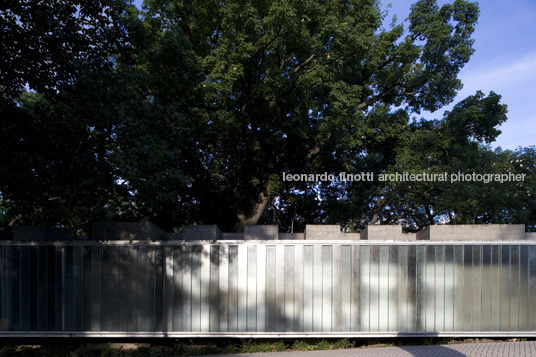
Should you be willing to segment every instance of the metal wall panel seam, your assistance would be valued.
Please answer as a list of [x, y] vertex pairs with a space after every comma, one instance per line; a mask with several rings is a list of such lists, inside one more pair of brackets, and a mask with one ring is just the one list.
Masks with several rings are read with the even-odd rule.
[[211, 254], [211, 245], [202, 245], [200, 255], [200, 300], [200, 331], [205, 332], [209, 332], [210, 328], [210, 276]]
[[265, 323], [266, 327], [266, 331], [273, 331], [277, 330], [277, 320], [278, 320], [276, 308], [276, 303], [277, 299], [276, 292], [276, 249], [275, 245], [267, 245], [266, 248], [266, 286], [265, 290], [266, 308], [266, 318]]
[[360, 283], [359, 297], [360, 323], [361, 331], [370, 332], [370, 310], [369, 306], [370, 300], [370, 282], [371, 278], [370, 273], [370, 246], [361, 246], [360, 249], [360, 273], [359, 277]]
[[229, 268], [228, 270], [229, 263], [228, 246], [219, 245], [219, 288], [220, 294], [219, 305], [220, 303], [219, 312], [219, 331], [229, 331], [228, 324], [229, 291], [228, 276], [229, 278]]
[[183, 331], [192, 331], [192, 312], [191, 308], [192, 294], [192, 250], [193, 246], [182, 246], [181, 249], [181, 258], [182, 262], [181, 266], [182, 280], [182, 289], [183, 287], [182, 296], [182, 327]]
[[512, 261], [511, 265], [512, 275], [512, 286], [511, 292], [513, 295], [512, 299], [511, 316], [513, 326], [509, 328], [514, 330], [519, 331], [519, 314], [520, 280], [520, 266], [521, 262], [520, 251], [519, 246], [513, 245], [515, 246], [511, 246], [511, 257]]
[[285, 301], [285, 284], [284, 286], [285, 278], [285, 258], [284, 245], [276, 245], [275, 248], [275, 303], [274, 308], [276, 320], [275, 323], [275, 327], [276, 331], [286, 331]]
[[247, 297], [248, 275], [247, 277], [248, 269], [247, 263], [248, 245], [238, 245], [238, 276], [237, 280], [238, 292], [238, 309], [237, 324], [239, 332], [243, 332], [247, 331]]
[[229, 254], [229, 267], [229, 274], [228, 278], [229, 286], [228, 292], [229, 292], [228, 325], [228, 331], [238, 331], [238, 281], [237, 283], [238, 275], [238, 245], [231, 245], [228, 250]]
[[304, 331], [304, 287], [304, 245], [294, 245], [294, 262], [295, 274], [294, 297], [294, 305], [295, 327], [295, 331], [300, 332]]
[[331, 245], [332, 251], [332, 293], [331, 297], [332, 301], [331, 318], [331, 332], [340, 332], [341, 330], [342, 309], [341, 284], [341, 245], [337, 244]]
[[209, 332], [219, 331], [220, 329], [219, 325], [220, 311], [220, 302], [221, 296], [219, 286], [219, 278], [220, 274], [219, 270], [220, 266], [220, 262], [219, 247], [215, 245], [209, 245], [209, 287], [208, 291], [209, 313]]
[[511, 304], [512, 296], [512, 247], [511, 245], [509, 248], [509, 264], [508, 268], [509, 278], [509, 286], [508, 293], [509, 291], [508, 298], [508, 330], [512, 329], [511, 328], [511, 310], [512, 302]]
[[527, 250], [527, 302], [527, 331], [530, 331], [531, 325], [530, 326], [531, 316], [531, 310], [530, 305], [531, 307], [530, 294], [530, 278], [531, 280], [530, 271], [530, 263], [531, 265], [530, 256], [530, 247], [528, 247]]
[[341, 260], [340, 271], [341, 275], [340, 279], [341, 307], [341, 322], [340, 331], [351, 331], [351, 298], [352, 276], [352, 269], [351, 260], [352, 256], [351, 251], [351, 246], [345, 245], [341, 245]]
[[502, 292], [503, 280], [502, 282], [503, 274], [502, 270], [503, 266], [503, 255], [502, 246], [499, 246], [498, 253], [499, 276], [499, 282], [501, 289], [499, 289], [499, 314], [498, 329], [500, 332], [502, 325], [502, 312], [503, 306], [502, 308], [503, 303]]
[[313, 307], [314, 299], [313, 301], [314, 293], [314, 254], [312, 245], [303, 245], [303, 310], [303, 330], [306, 332], [313, 332], [313, 325], [314, 311]]
[[380, 271], [379, 252], [380, 246], [370, 246], [369, 275], [369, 283], [368, 281], [369, 289], [368, 288], [369, 296], [368, 306], [369, 312], [369, 331], [373, 331], [378, 332], [380, 325], [380, 296], [379, 292], [380, 280]]
[[246, 331], [257, 331], [257, 279], [256, 281], [257, 273], [257, 245], [252, 245], [247, 247], [247, 286], [246, 295], [247, 293], [246, 302]]
[[[529, 269], [528, 278], [529, 288], [529, 330], [536, 331], [536, 245], [528, 248], [529, 253], [528, 255]], [[533, 295], [530, 295], [531, 291]], [[532, 300], [530, 297], [532, 296]]]
[[284, 245], [283, 261], [284, 269], [283, 285], [284, 289], [283, 300], [283, 306], [282, 308], [284, 316], [285, 326], [285, 332], [290, 332], [295, 330], [295, 318], [294, 313], [295, 301], [294, 297], [295, 283], [295, 254], [293, 245]]
[[256, 325], [257, 327], [256, 332], [262, 332], [266, 331], [266, 320], [267, 316], [266, 311], [266, 292], [267, 256], [266, 245], [262, 244], [257, 247], [257, 292], [256, 296], [257, 298], [256, 302], [257, 308], [257, 318]]
[[351, 303], [350, 308], [351, 310], [350, 331], [360, 331], [360, 315], [361, 313], [359, 308], [360, 306], [360, 263], [360, 246], [354, 245], [350, 245], [351, 253]]
[[[179, 240], [167, 241], [150, 241], [140, 240], [118, 241], [99, 241], [78, 240], [72, 241], [37, 242], [25, 241], [0, 241], [0, 246], [19, 246], [32, 247], [55, 246], [71, 246], [73, 247], [82, 246], [86, 247], [101, 246], [187, 246], [208, 244], [225, 245], [256, 245], [260, 244], [271, 245], [283, 245], [287, 244], [298, 245], [307, 245], [326, 244], [326, 240], [276, 240], [272, 241], [262, 240], [252, 240], [248, 241], [238, 240], [224, 240], [220, 241], [208, 240], [199, 240], [183, 241]], [[328, 244], [345, 244], [361, 246], [417, 246], [440, 245], [458, 246], [488, 244], [494, 246], [500, 246], [505, 244], [527, 246], [534, 246], [535, 241], [527, 240], [497, 241], [468, 240], [448, 241], [441, 240], [427, 241], [422, 240], [416, 241], [399, 241], [395, 240], [375, 241], [357, 240], [353, 241], [347, 240], [330, 240]]]
[[[404, 330], [397, 320], [401, 309], [405, 309], [408, 322], [412, 318], [417, 324], [412, 328], [406, 323], [406, 330], [420, 333], [429, 332], [465, 331], [476, 334], [497, 330], [496, 325], [506, 333], [520, 333], [534, 326], [534, 293], [536, 286], [535, 244], [499, 244], [434, 245], [430, 244], [397, 246], [381, 244], [329, 244], [273, 244], [274, 272], [274, 299], [271, 306], [267, 298], [270, 272], [260, 266], [268, 267], [269, 261], [262, 263], [258, 256], [270, 245], [260, 243], [237, 246], [237, 253], [245, 251], [246, 255], [236, 254], [237, 309], [236, 323], [245, 323], [243, 334], [260, 332], [261, 309], [272, 309], [275, 313], [276, 330], [295, 333], [311, 321], [311, 329], [324, 334], [353, 329], [353, 324], [363, 333], [370, 331], [387, 334], [391, 329]], [[168, 276], [179, 274], [190, 282], [184, 291], [190, 326], [175, 333], [209, 333], [216, 309], [206, 311], [203, 307], [212, 306], [212, 300], [227, 299], [232, 288], [219, 282], [222, 272], [212, 260], [212, 245], [174, 245], [188, 251], [184, 269], [168, 271], [168, 257], [175, 266], [174, 256], [169, 257], [166, 245], [133, 244], [129, 245], [79, 245], [71, 252], [71, 245], [49, 244], [41, 246], [35, 245], [2, 246], [2, 317], [12, 331], [22, 330], [23, 322], [34, 313], [32, 330], [55, 332], [68, 331], [67, 325], [74, 329], [79, 320], [68, 321], [71, 309], [89, 307], [89, 313], [79, 314], [87, 320], [78, 329], [97, 333], [123, 330], [121, 307], [126, 302], [137, 315], [134, 332], [159, 334], [161, 330], [169, 330], [169, 323], [161, 325], [169, 305]], [[118, 281], [123, 279], [121, 247], [135, 250], [135, 264], [130, 264], [138, 273], [133, 281], [135, 303], [129, 303]], [[404, 268], [400, 260], [402, 249], [407, 249], [408, 269]], [[37, 292], [23, 302], [23, 288]], [[192, 310], [199, 315], [199, 326], [192, 325]], [[404, 285], [414, 291], [407, 291], [404, 303], [400, 292]], [[350, 303], [346, 303], [347, 294], [344, 284], [348, 279]], [[410, 279], [409, 266], [415, 267], [415, 280]], [[35, 251], [25, 259], [24, 253], [30, 246]], [[452, 329], [447, 316], [452, 303]], [[411, 300], [417, 303], [417, 311], [408, 313], [412, 307]], [[410, 259], [409, 249], [417, 249], [416, 254]], [[238, 293], [241, 282], [245, 285], [244, 293]], [[347, 279], [345, 273], [348, 264], [352, 267]], [[350, 315], [349, 329], [343, 314]], [[229, 245], [217, 244], [215, 252]], [[357, 321], [369, 324], [366, 330]], [[369, 314], [367, 319], [362, 318], [362, 313]], [[9, 300], [17, 295], [18, 302]], [[79, 260], [83, 262], [75, 273]], [[77, 304], [68, 305], [71, 298]], [[305, 300], [312, 303], [310, 310]], [[487, 310], [492, 316], [484, 316]], [[270, 319], [267, 313], [263, 321]], [[305, 293], [310, 290], [310, 299]]]
[[322, 297], [323, 286], [322, 267], [322, 245], [313, 245], [313, 311], [313, 331], [318, 332], [322, 331], [323, 302]]
[[332, 332], [332, 313], [333, 305], [332, 301], [333, 291], [332, 271], [333, 267], [333, 249], [332, 245], [323, 245], [322, 248], [322, 295], [322, 325], [321, 330], [324, 332]]
[[174, 306], [173, 302], [174, 284], [173, 286], [174, 278], [174, 265], [173, 252], [172, 248], [168, 247], [164, 247], [163, 258], [163, 273], [164, 277], [163, 282], [163, 313], [163, 324], [165, 332], [169, 332], [173, 331]]
[[192, 246], [191, 271], [191, 332], [201, 332], [201, 320], [202, 316], [201, 312], [202, 294], [202, 276], [201, 272], [203, 256], [204, 253], [202, 245]]

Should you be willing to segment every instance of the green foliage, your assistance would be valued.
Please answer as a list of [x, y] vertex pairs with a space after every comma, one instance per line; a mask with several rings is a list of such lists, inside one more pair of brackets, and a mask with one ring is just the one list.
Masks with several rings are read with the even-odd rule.
[[[57, 0], [30, 7], [26, 2], [9, 1], [2, 7], [3, 23], [2, 95], [0, 137], [0, 225], [44, 225], [83, 234], [89, 221], [132, 220], [151, 221], [170, 231], [190, 223], [217, 224], [225, 231], [239, 230], [246, 224], [267, 223], [278, 224], [282, 230], [302, 230], [306, 223], [341, 223], [354, 230], [369, 222], [402, 223], [411, 230], [442, 220], [452, 222], [534, 223], [534, 148], [494, 152], [483, 145], [494, 141], [507, 114], [498, 94], [478, 92], [459, 103], [440, 120], [422, 121], [410, 119], [422, 110], [434, 111], [450, 103], [462, 85], [457, 75], [473, 53], [471, 36], [479, 14], [477, 3], [461, 0], [439, 6], [435, 0], [421, 0], [413, 4], [407, 21], [386, 27], [379, 2], [344, 1], [320, 2], [312, 0], [267, 2], [148, 0], [141, 11], [123, 1], [71, 2]], [[445, 172], [512, 172], [529, 174], [527, 182], [500, 184], [472, 184], [356, 182], [316, 183], [282, 181], [281, 173], [346, 173]]]
[[282, 341], [278, 341], [272, 344], [272, 348], [273, 352], [281, 352], [285, 351], [287, 347], [285, 343]]
[[271, 352], [281, 352], [286, 350], [286, 346], [284, 342], [280, 341], [272, 343], [266, 342], [262, 343], [258, 343], [253, 340], [249, 340], [242, 343], [241, 352], [244, 353], [248, 353]]
[[72, 351], [71, 353], [71, 357], [89, 357], [91, 356], [91, 352], [88, 350], [86, 346], [82, 345]]
[[314, 347], [306, 342], [306, 341], [305, 341], [298, 340], [294, 341], [291, 347], [292, 350], [297, 351], [309, 351], [314, 349]]
[[375, 209], [382, 223], [404, 222], [408, 226], [417, 229], [429, 224], [435, 224], [443, 221], [460, 224], [489, 223], [516, 223], [527, 224], [529, 229], [533, 229], [534, 213], [533, 203], [535, 151], [533, 147], [523, 148], [513, 151], [492, 150], [476, 141], [468, 140], [464, 135], [452, 135], [451, 131], [450, 114], [443, 121], [415, 123], [402, 139], [397, 151], [396, 162], [388, 169], [389, 173], [403, 172], [416, 173], [446, 173], [451, 176], [458, 173], [469, 174], [502, 175], [506, 174], [525, 175], [523, 181], [509, 181], [501, 182], [494, 179], [488, 182], [459, 180], [455, 182], [448, 181], [424, 182], [389, 182], [381, 192], [382, 198], [376, 202]]
[[12, 346], [2, 346], [0, 349], [0, 356], [3, 357], [10, 357], [16, 354], [16, 349]]
[[429, 345], [433, 345], [434, 343], [434, 339], [432, 338], [423, 338], [422, 341], [422, 345], [429, 346]]
[[188, 349], [186, 345], [187, 344], [185, 344], [181, 342], [178, 342], [174, 344], [172, 348], [172, 354], [174, 355], [181, 356], [185, 354]]
[[139, 346], [136, 350], [135, 355], [137, 357], [163, 357], [164, 353], [160, 347], [156, 346]]
[[111, 348], [109, 344], [107, 347], [100, 352], [100, 357], [122, 357], [126, 355], [127, 354], [119, 349], [117, 349]]
[[214, 346], [209, 345], [205, 345], [198, 351], [198, 355], [211, 355], [216, 353], [216, 350]]
[[230, 345], [225, 346], [223, 353], [229, 354], [233, 354], [241, 352], [240, 351], [240, 347], [236, 345], [232, 344], [228, 344]]
[[322, 340], [318, 342], [314, 349], [317, 350], [327, 350], [331, 349], [331, 344], [325, 340]]
[[342, 340], [338, 340], [333, 343], [332, 349], [343, 349], [354, 348], [355, 346], [355, 341], [349, 341], [346, 339], [340, 339]]
[[113, 67], [112, 55], [124, 46], [120, 43], [125, 40], [122, 22], [122, 14], [126, 4], [122, 1], [108, 0], [88, 1], [82, 0], [74, 1], [56, 0], [36, 3], [35, 1], [24, 0], [22, 1], [4, 1], [1, 8], [2, 24], [1, 46], [3, 54], [0, 61], [0, 79], [1, 107], [12, 104], [12, 101], [18, 97], [26, 85], [32, 90], [49, 95], [54, 95], [60, 90], [69, 86], [81, 76], [89, 72], [96, 72]]
[[[460, 84], [455, 77], [472, 52], [470, 36], [478, 14], [476, 5], [462, 1], [440, 7], [422, 1], [414, 7], [407, 32], [401, 23], [388, 30], [382, 28], [382, 15], [378, 4], [352, 4], [345, 2], [322, 4], [314, 1], [241, 4], [231, 1], [214, 3], [202, 9], [197, 2], [174, 2], [175, 6], [167, 6], [162, 1], [147, 1], [144, 13], [144, 36], [138, 47], [139, 67], [146, 72], [148, 93], [154, 103], [167, 108], [187, 108], [187, 119], [183, 125], [195, 139], [194, 150], [184, 151], [189, 164], [184, 166], [182, 172], [192, 179], [191, 189], [186, 189], [184, 195], [196, 197], [195, 216], [203, 223], [217, 223], [225, 230], [238, 229], [242, 224], [272, 221], [286, 226], [293, 215], [285, 206], [294, 199], [296, 189], [301, 190], [299, 201], [307, 202], [309, 195], [317, 196], [308, 184], [285, 184], [279, 179], [282, 172], [294, 173], [330, 171], [361, 167], [356, 159], [369, 142], [389, 142], [388, 138], [375, 137], [377, 122], [383, 136], [394, 137], [399, 129], [391, 130], [393, 116], [401, 129], [408, 121], [407, 111], [433, 110], [451, 101]], [[292, 206], [291, 211], [300, 208], [300, 214], [318, 216], [318, 203], [312, 200], [309, 207]], [[406, 109], [391, 115], [388, 108], [395, 105]]]

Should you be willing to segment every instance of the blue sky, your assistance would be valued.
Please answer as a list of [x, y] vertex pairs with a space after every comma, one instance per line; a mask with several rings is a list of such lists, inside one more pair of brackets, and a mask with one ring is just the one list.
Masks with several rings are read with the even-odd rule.
[[[536, 0], [483, 0], [479, 2], [480, 16], [473, 35], [475, 52], [469, 63], [461, 71], [459, 77], [465, 85], [454, 102], [454, 104], [481, 89], [486, 94], [493, 91], [502, 96], [502, 103], [508, 104], [508, 121], [500, 127], [502, 133], [492, 147], [500, 147], [504, 149], [514, 149], [519, 146], [536, 145]], [[399, 23], [408, 16], [411, 4], [415, 1], [409, 0], [394, 0], [386, 22], [390, 22], [391, 14], [397, 14]], [[445, 109], [450, 109], [452, 105], [434, 113], [422, 113], [422, 116], [429, 119], [441, 117]], [[448, 1], [438, 1], [441, 5]]]
[[[536, 145], [536, 0], [483, 0], [479, 2], [480, 10], [479, 22], [473, 35], [475, 52], [471, 60], [462, 70], [459, 76], [464, 85], [453, 104], [480, 90], [487, 94], [492, 91], [502, 95], [502, 103], [508, 104], [508, 121], [500, 127], [502, 133], [492, 147], [500, 147], [504, 149], [514, 149], [519, 146]], [[393, 0], [385, 26], [391, 22], [392, 14], [396, 14], [399, 22], [403, 21], [409, 13], [410, 6], [416, 0]], [[423, 113], [420, 115], [428, 119], [443, 117], [444, 110], [452, 109], [452, 105], [433, 113]], [[443, 4], [452, 1], [438, 0], [439, 4]], [[135, 0], [135, 4], [140, 6], [142, 0]], [[381, 4], [387, 5], [388, 1], [383, 0]]]

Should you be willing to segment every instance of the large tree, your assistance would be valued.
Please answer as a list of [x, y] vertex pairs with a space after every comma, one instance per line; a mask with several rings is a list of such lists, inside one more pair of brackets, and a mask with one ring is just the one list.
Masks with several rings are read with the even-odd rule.
[[[378, 128], [407, 124], [409, 113], [425, 110], [433, 111], [452, 101], [461, 84], [456, 75], [473, 53], [471, 35], [478, 16], [478, 7], [474, 3], [459, 1], [439, 7], [434, 1], [419, 1], [412, 7], [407, 27], [402, 24], [394, 25], [387, 29], [383, 27], [384, 15], [377, 1], [337, 1], [323, 2], [308, 0], [304, 1], [247, 2], [145, 1], [143, 26], [137, 26], [133, 42], [137, 52], [137, 66], [147, 74], [147, 99], [180, 114], [176, 122], [182, 129], [187, 128], [192, 139], [183, 152], [187, 164], [180, 169], [192, 182], [183, 192], [195, 200], [198, 220], [204, 223], [217, 223], [225, 229], [239, 230], [244, 224], [256, 224], [276, 198], [280, 206], [298, 189], [303, 189], [302, 199], [315, 194], [306, 184], [281, 183], [281, 173], [337, 172], [346, 169], [359, 168], [368, 142]], [[394, 113], [392, 107], [403, 108]]]
[[[386, 17], [378, 1], [173, 1], [147, 0], [142, 10], [113, 1], [40, 4], [33, 11], [26, 2], [10, 2], [2, 8], [5, 20], [3, 41], [9, 48], [2, 71], [2, 110], [7, 118], [1, 127], [0, 204], [4, 221], [31, 224], [44, 224], [81, 231], [87, 221], [105, 219], [151, 220], [169, 231], [188, 223], [217, 224], [226, 231], [241, 230], [245, 224], [276, 223], [284, 230], [294, 225], [298, 230], [305, 223], [342, 223], [352, 228], [373, 221], [385, 223], [400, 222], [420, 227], [455, 209], [459, 222], [483, 215], [448, 200], [463, 194], [463, 187], [409, 186], [373, 182], [327, 183], [282, 181], [282, 174], [362, 172], [386, 173], [398, 170], [442, 168], [474, 161], [480, 167], [518, 153], [493, 153], [478, 143], [491, 142], [498, 134], [496, 127], [505, 120], [505, 110], [496, 94], [476, 94], [461, 102], [441, 120], [420, 122], [409, 119], [423, 110], [434, 111], [451, 102], [462, 85], [457, 75], [473, 52], [471, 35], [478, 17], [477, 4], [460, 0], [439, 7], [435, 1], [416, 1], [405, 23], [385, 25]], [[522, 216], [516, 213], [501, 220], [520, 221]], [[10, 42], [19, 33], [27, 42]], [[20, 53], [33, 53], [22, 62]], [[25, 85], [37, 93], [23, 93]], [[492, 206], [482, 200], [480, 206]]]
[[113, 167], [106, 158], [108, 135], [116, 122], [112, 111], [107, 110], [109, 117], [93, 116], [95, 98], [103, 99], [102, 92], [114, 85], [109, 79], [115, 65], [125, 54], [126, 34], [123, 22], [124, 2], [112, 0], [88, 1], [45, 1], [4, 1], [0, 4], [1, 32], [0, 38], [2, 51], [0, 62], [0, 199], [2, 219], [9, 225], [20, 224], [36, 224], [56, 226], [77, 231], [91, 218], [103, 218], [116, 189]]

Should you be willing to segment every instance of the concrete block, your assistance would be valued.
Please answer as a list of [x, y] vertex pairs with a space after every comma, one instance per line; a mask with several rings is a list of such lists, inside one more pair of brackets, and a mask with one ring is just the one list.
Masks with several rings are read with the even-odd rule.
[[402, 233], [402, 226], [398, 225], [368, 225], [361, 233], [361, 239], [366, 240], [390, 240], [401, 241], [416, 240], [416, 235], [413, 233]]
[[223, 233], [222, 235], [222, 239], [225, 240], [244, 240], [244, 233], [238, 233], [233, 232], [229, 233]]
[[222, 233], [217, 225], [188, 225], [183, 227], [182, 236], [182, 240], [217, 240], [222, 239]]
[[430, 240], [430, 226], [425, 226], [424, 228], [416, 233], [416, 239], [419, 240]]
[[413, 241], [417, 240], [416, 233], [402, 233], [402, 239], [400, 240], [404, 240]]
[[167, 240], [170, 241], [180, 241], [184, 240], [183, 235], [182, 233], [177, 233], [173, 232], [175, 233], [168, 233], [167, 236]]
[[361, 232], [361, 239], [366, 240], [395, 240], [398, 236], [402, 234], [402, 227], [395, 225], [367, 225]]
[[303, 233], [279, 233], [279, 240], [304, 240], [305, 238], [305, 234]]
[[528, 232], [526, 233], [525, 234], [525, 240], [536, 240], [536, 232]]
[[149, 222], [117, 222], [113, 223], [98, 222], [90, 224], [90, 240], [111, 240], [151, 240], [155, 241], [160, 240], [167, 240], [168, 236], [161, 228]]
[[12, 240], [14, 239], [13, 234], [14, 233], [6, 230], [8, 229], [4, 229], [0, 228], [0, 240]]
[[305, 232], [305, 240], [337, 240], [341, 239], [341, 233], [339, 225], [306, 225]]
[[74, 236], [60, 232], [54, 230], [49, 228], [44, 227], [30, 226], [15, 226], [14, 229], [13, 240], [18, 241], [65, 241], [79, 239], [81, 238]]
[[361, 238], [361, 237], [360, 233], [341, 233], [340, 235], [340, 239], [343, 240], [360, 240]]
[[474, 225], [438, 225], [428, 226], [417, 233], [417, 240], [454, 241], [507, 241], [526, 240], [525, 230], [525, 226], [521, 224], [514, 225], [508, 224], [476, 224]]
[[244, 240], [278, 240], [278, 225], [245, 225], [244, 228]]

